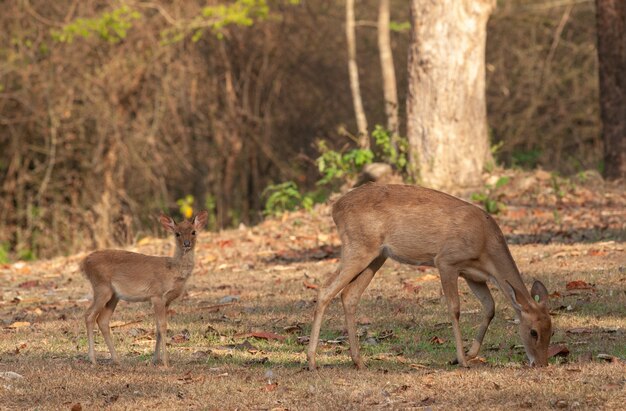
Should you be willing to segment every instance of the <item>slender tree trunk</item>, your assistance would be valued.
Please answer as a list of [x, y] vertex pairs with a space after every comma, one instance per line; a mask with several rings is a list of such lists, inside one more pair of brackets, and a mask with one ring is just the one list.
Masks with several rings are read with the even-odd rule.
[[473, 186], [479, 183], [485, 161], [490, 158], [485, 97], [485, 65], [486, 23], [495, 5], [495, 0], [441, 0], [428, 2], [411, 0], [411, 33], [408, 64], [407, 133], [411, 149], [411, 157], [418, 174], [417, 179], [424, 185], [442, 189]]
[[606, 179], [615, 179], [626, 178], [626, 2], [622, 0], [596, 0], [599, 69], [600, 91], [600, 104], [603, 129], [605, 175]]
[[348, 52], [348, 64], [351, 89], [358, 131], [358, 139], [360, 148], [368, 148], [370, 147], [366, 115], [364, 111], [360, 90], [358, 67], [356, 59], [356, 42], [355, 25], [354, 0], [346, 0], [346, 33]]
[[397, 92], [395, 71], [390, 36], [390, 0], [380, 0], [378, 19], [378, 45], [382, 71], [383, 87], [385, 103], [385, 110], [387, 118], [387, 129], [392, 132], [393, 136], [397, 137], [399, 133], [398, 98]]

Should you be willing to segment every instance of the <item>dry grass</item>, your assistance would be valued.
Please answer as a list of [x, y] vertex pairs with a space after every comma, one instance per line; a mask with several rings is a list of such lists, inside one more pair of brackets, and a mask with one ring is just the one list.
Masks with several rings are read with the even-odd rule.
[[[201, 236], [198, 263], [187, 297], [171, 306], [169, 349], [173, 366], [167, 369], [150, 365], [154, 342], [154, 328], [149, 305], [121, 303], [114, 316], [114, 337], [122, 363], [119, 367], [110, 364], [103, 340], [97, 333], [96, 346], [99, 364], [96, 368], [86, 361], [86, 334], [82, 317], [90, 289], [77, 270], [79, 256], [19, 266], [5, 266], [0, 273], [0, 312], [4, 327], [0, 332], [0, 372], [14, 371], [25, 378], [16, 380], [0, 379], [0, 409], [68, 409], [79, 403], [83, 409], [103, 408], [114, 409], [352, 409], [379, 408], [486, 409], [545, 408], [618, 409], [626, 402], [625, 381], [626, 367], [623, 361], [606, 362], [597, 358], [600, 353], [626, 358], [626, 292], [624, 243], [607, 242], [584, 245], [540, 245], [512, 246], [512, 251], [528, 283], [533, 276], [561, 294], [552, 300], [556, 331], [553, 342], [566, 344], [571, 352], [566, 359], [554, 359], [548, 369], [531, 369], [523, 365], [524, 357], [513, 321], [513, 311], [495, 289], [497, 312], [481, 353], [487, 360], [466, 371], [447, 364], [455, 355], [446, 307], [441, 299], [438, 278], [428, 280], [437, 272], [387, 262], [365, 293], [358, 313], [363, 332], [362, 349], [369, 368], [361, 373], [352, 368], [346, 344], [323, 344], [317, 353], [321, 369], [315, 372], [305, 371], [305, 348], [297, 339], [308, 334], [316, 292], [302, 283], [320, 283], [336, 266], [336, 258], [315, 260], [310, 251], [319, 241], [328, 245], [331, 258], [338, 244], [326, 216], [320, 216], [317, 237], [289, 236], [289, 230], [263, 226], [256, 229]], [[461, 286], [464, 335], [469, 342], [479, 321], [479, 305], [463, 282]], [[342, 339], [343, 315], [337, 299], [328, 310], [322, 332], [323, 340]], [[269, 331], [288, 337], [284, 340], [260, 340], [240, 335], [252, 331]], [[147, 252], [168, 254], [168, 243], [154, 240], [138, 248]], [[580, 279], [595, 286], [593, 291], [566, 291], [566, 282]], [[215, 307], [225, 295], [240, 297], [237, 302]], [[286, 247], [293, 259], [269, 251]], [[15, 321], [30, 322], [29, 326], [9, 328]], [[393, 336], [378, 340], [370, 337], [382, 336], [391, 329]], [[576, 328], [590, 331], [585, 333], [566, 332]], [[434, 336], [444, 340], [442, 344], [430, 342]], [[290, 220], [282, 223], [291, 227], [300, 224]], [[417, 293], [404, 283], [420, 287]]]

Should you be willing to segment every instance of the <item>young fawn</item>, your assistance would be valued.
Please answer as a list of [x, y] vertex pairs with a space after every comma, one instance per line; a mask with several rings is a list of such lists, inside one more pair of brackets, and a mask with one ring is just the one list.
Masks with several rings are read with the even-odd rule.
[[183, 293], [185, 284], [191, 275], [194, 265], [194, 250], [197, 234], [206, 224], [208, 212], [202, 211], [191, 221], [186, 220], [177, 224], [169, 216], [161, 215], [159, 220], [165, 229], [175, 234], [176, 246], [174, 257], [159, 257], [118, 250], [103, 250], [94, 252], [86, 257], [81, 264], [82, 271], [93, 287], [93, 301], [85, 314], [89, 348], [88, 355], [92, 363], [96, 364], [94, 345], [94, 325], [97, 321], [114, 363], [120, 363], [112, 341], [109, 323], [110, 319], [120, 299], [131, 302], [151, 301], [154, 309], [156, 322], [156, 343], [154, 357], [155, 364], [162, 360], [165, 367], [170, 366], [166, 347], [167, 311], [169, 304]]
[[[319, 290], [307, 355], [310, 370], [316, 369], [315, 355], [324, 311], [332, 299], [340, 292], [344, 310], [352, 360], [358, 368], [362, 368], [355, 319], [356, 307], [361, 296], [376, 272], [388, 258], [407, 264], [435, 266], [439, 271], [442, 287], [452, 319], [458, 364], [467, 368], [467, 359], [477, 356], [487, 329], [494, 315], [494, 301], [486, 282], [491, 279], [505, 294], [519, 317], [519, 332], [531, 365], [546, 366], [548, 361], [548, 348], [551, 336], [551, 320], [547, 306], [548, 292], [541, 282], [535, 281], [529, 294], [525, 286], [500, 229], [491, 216], [476, 206], [441, 192], [416, 186], [400, 185], [380, 185], [368, 183], [347, 193], [334, 204], [332, 214], [342, 242], [340, 267]], [[458, 277], [462, 277], [483, 306], [484, 316], [469, 352], [465, 355], [459, 326], [460, 306], [458, 291]]]

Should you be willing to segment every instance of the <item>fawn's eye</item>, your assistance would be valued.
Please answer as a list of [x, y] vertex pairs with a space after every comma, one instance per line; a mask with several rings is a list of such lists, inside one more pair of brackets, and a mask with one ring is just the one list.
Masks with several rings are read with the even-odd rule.
[[192, 234], [194, 237], [196, 235], [196, 231], [192, 231], [191, 235]]
[[532, 329], [530, 330], [530, 334], [533, 338], [537, 338], [538, 336], [538, 334], [536, 330]]
[[181, 234], [178, 232], [175, 233], [176, 237], [180, 237]]

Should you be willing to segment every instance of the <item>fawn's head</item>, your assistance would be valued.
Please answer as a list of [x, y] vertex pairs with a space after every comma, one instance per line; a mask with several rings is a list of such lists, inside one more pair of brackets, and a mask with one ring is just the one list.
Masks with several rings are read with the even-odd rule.
[[174, 233], [177, 247], [185, 253], [192, 250], [195, 246], [197, 234], [204, 226], [206, 224], [208, 215], [207, 211], [203, 211], [197, 214], [193, 220], [184, 220], [178, 224], [170, 217], [162, 214], [159, 219], [164, 228], [170, 232]]
[[514, 307], [518, 313], [519, 321], [519, 332], [528, 358], [531, 366], [547, 366], [548, 362], [548, 351], [550, 340], [553, 334], [551, 320], [547, 303], [548, 299], [548, 292], [545, 286], [539, 281], [535, 281], [531, 289], [531, 294], [532, 298], [530, 301], [509, 285], [511, 295]]

